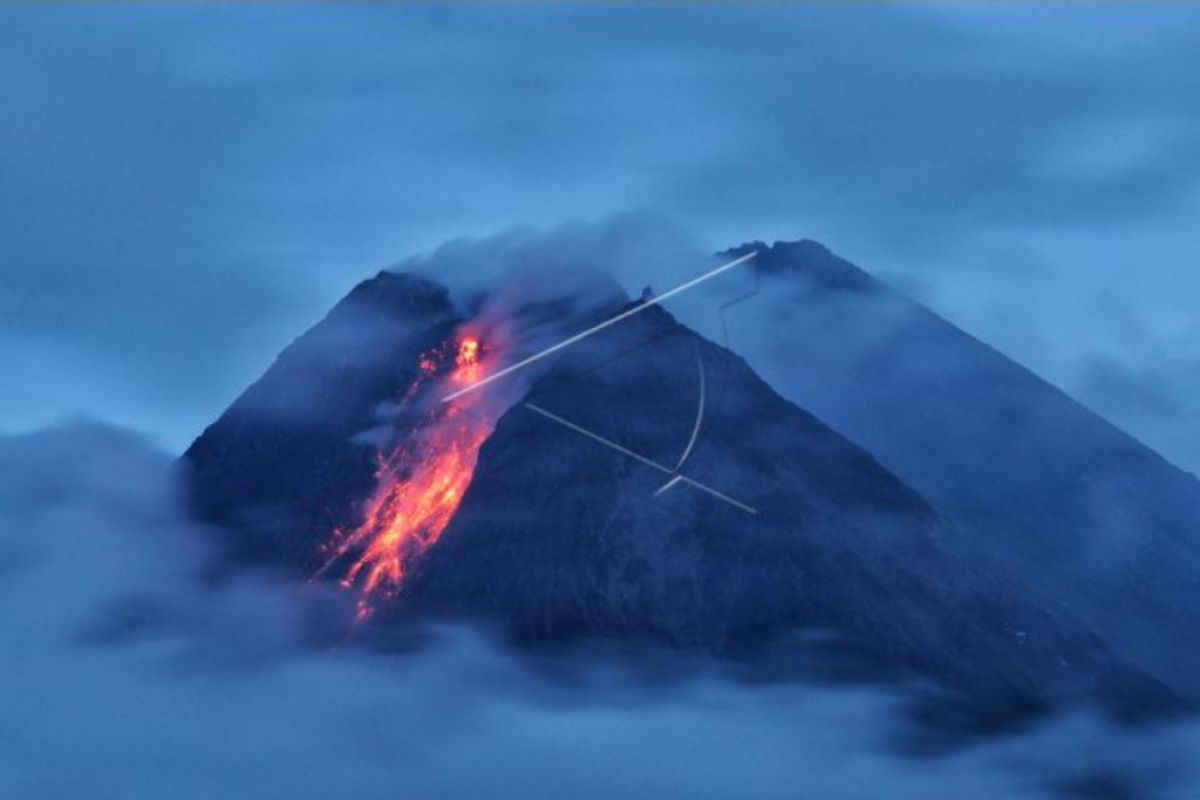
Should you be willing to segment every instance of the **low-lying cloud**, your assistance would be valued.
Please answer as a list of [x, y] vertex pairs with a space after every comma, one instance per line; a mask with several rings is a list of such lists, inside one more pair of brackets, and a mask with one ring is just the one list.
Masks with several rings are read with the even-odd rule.
[[902, 723], [902, 697], [882, 689], [737, 682], [711, 670], [649, 688], [618, 662], [576, 663], [563, 681], [469, 630], [442, 629], [418, 650], [383, 654], [354, 641], [336, 644], [313, 633], [347, 610], [337, 593], [287, 584], [259, 573], [214, 577], [208, 557], [210, 536], [178, 512], [169, 458], [134, 433], [93, 424], [77, 424], [0, 440], [0, 600], [3, 604], [0, 734], [0, 795], [16, 798], [109, 797], [572, 797], [815, 797], [870, 798], [1100, 796], [1123, 789], [1138, 797], [1175, 797], [1200, 789], [1194, 769], [1200, 738], [1191, 724], [1121, 730], [1084, 714], [1050, 721], [1032, 732], [968, 746], [935, 758], [907, 758], [888, 744]]

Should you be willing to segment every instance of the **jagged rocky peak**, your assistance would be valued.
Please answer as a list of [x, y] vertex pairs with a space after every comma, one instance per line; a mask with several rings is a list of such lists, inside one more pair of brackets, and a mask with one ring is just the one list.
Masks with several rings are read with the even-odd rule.
[[828, 291], [869, 292], [877, 290], [881, 285], [875, 278], [848, 261], [839, 257], [822, 244], [812, 240], [804, 239], [791, 242], [778, 241], [769, 246], [760, 241], [748, 242], [725, 251], [721, 255], [735, 258], [755, 251], [754, 268], [764, 275], [791, 275], [807, 278], [815, 289]]

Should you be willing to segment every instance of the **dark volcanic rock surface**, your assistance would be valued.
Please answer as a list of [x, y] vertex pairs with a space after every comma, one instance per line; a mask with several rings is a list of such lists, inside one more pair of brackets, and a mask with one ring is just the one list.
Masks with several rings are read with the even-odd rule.
[[774, 387], [868, 450], [970, 534], [971, 546], [1004, 565], [1023, 582], [1032, 582], [1080, 615], [1118, 649], [1200, 701], [1200, 482], [1033, 373], [813, 241], [766, 245], [756, 242], [727, 251], [730, 258], [755, 249], [763, 283], [759, 297], [738, 310], [753, 315], [761, 339], [754, 362]]
[[797, 628], [834, 633], [876, 665], [934, 676], [972, 697], [999, 718], [1032, 713], [1067, 697], [1104, 696], [1130, 715], [1161, 709], [1175, 702], [1162, 687], [1120, 664], [1101, 641], [1065, 614], [1002, 590], [983, 568], [957, 560], [942, 544], [952, 534], [925, 500], [856, 446], [775, 393], [739, 357], [687, 330], [655, 307], [576, 346], [533, 386], [526, 400], [661, 464], [674, 465], [691, 432], [699, 389], [697, 354], [704, 366], [708, 398], [698, 441], [682, 472], [757, 509], [754, 515], [688, 485], [677, 485], [656, 496], [667, 476], [519, 404], [506, 413], [481, 451], [478, 468], [459, 511], [408, 587], [397, 614], [496, 620], [525, 643], [564, 642], [584, 637], [651, 638], [728, 654], [748, 653]]
[[354, 523], [357, 505], [374, 487], [374, 448], [357, 438], [375, 423], [380, 405], [400, 396], [415, 378], [419, 354], [444, 341], [457, 321], [445, 288], [420, 277], [383, 272], [359, 285], [320, 322], [283, 351], [262, 378], [246, 390], [219, 419], [199, 436], [184, 455], [193, 510], [200, 519], [234, 528], [240, 533], [224, 540], [243, 557], [289, 566], [308, 574], [319, 565], [318, 546], [327, 540], [335, 526]]

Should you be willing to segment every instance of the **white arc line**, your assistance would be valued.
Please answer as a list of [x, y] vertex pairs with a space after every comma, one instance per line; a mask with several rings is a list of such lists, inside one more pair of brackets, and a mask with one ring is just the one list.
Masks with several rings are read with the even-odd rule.
[[[700, 430], [704, 413], [705, 404], [706, 386], [705, 376], [700, 348], [697, 343], [696, 353], [699, 376], [699, 400], [697, 414], [689, 440], [682, 454], [674, 467], [674, 472], [678, 473], [689, 456], [696, 443]], [[665, 484], [653, 493], [657, 496], [681, 480], [676, 474]]]
[[750, 514], [757, 514], [756, 509], [708, 486], [677, 472], [602, 436], [584, 428], [532, 403], [526, 402], [525, 407], [574, 431], [636, 460], [648, 466], [673, 476], [672, 480], [653, 494], [657, 495], [677, 482], [684, 482], [732, 505]]
[[753, 258], [758, 254], [756, 250], [738, 258], [627, 310], [584, 331], [574, 335], [474, 383], [460, 389], [442, 398], [442, 402], [447, 402], [477, 389], [527, 366], [553, 353], [563, 349], [591, 335], [660, 303], [709, 279]]
[[682, 476], [678, 474], [674, 476], [666, 483], [654, 492], [655, 497], [659, 495], [678, 483], [682, 480]]
[[688, 442], [683, 452], [675, 466], [676, 471], [680, 470], [691, 453], [696, 443], [700, 430], [705, 409], [706, 383], [703, 361], [699, 345], [697, 343], [696, 354], [699, 378], [699, 399], [696, 419]]

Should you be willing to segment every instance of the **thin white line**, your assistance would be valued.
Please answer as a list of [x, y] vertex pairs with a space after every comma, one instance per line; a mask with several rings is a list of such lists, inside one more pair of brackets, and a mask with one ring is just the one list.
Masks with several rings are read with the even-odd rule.
[[753, 251], [670, 290], [629, 309], [582, 332], [574, 335], [516, 363], [442, 398], [444, 403], [482, 387], [579, 341], [612, 325], [660, 303], [756, 256], [758, 251]]
[[[568, 428], [611, 448], [644, 464], [667, 474], [673, 474], [672, 470], [652, 460], [546, 410], [532, 403], [526, 402], [525, 407]], [[685, 482], [750, 514], [758, 514], [755, 509], [682, 474], [674, 473], [672, 480], [655, 494], [656, 495], [678, 481]]]
[[685, 475], [680, 474], [678, 477], [681, 481], [735, 506], [750, 514], [757, 514], [756, 509], [738, 501], [729, 496], [724, 494]]
[[653, 493], [655, 496], [659, 495], [678, 483], [682, 480], [682, 476], [678, 474], [674, 476], [666, 483]]
[[599, 435], [579, 426], [532, 403], [525, 402], [525, 406], [539, 414], [559, 423], [577, 432], [639, 461], [646, 465], [668, 474], [672, 473], [670, 469], [660, 464]]
[[681, 468], [695, 446], [700, 430], [705, 407], [706, 385], [704, 367], [699, 344], [697, 342], [696, 354], [699, 377], [699, 399], [697, 415], [691, 435], [687, 444], [675, 467], [675, 472]]
[[[699, 400], [697, 413], [691, 435], [685, 449], [676, 464], [673, 471], [677, 474], [690, 454], [696, 442], [700, 429], [704, 412], [706, 388], [705, 376], [700, 348], [697, 343], [696, 351], [697, 363], [699, 374]], [[655, 497], [680, 481], [680, 475], [674, 475], [667, 483], [654, 492]]]

